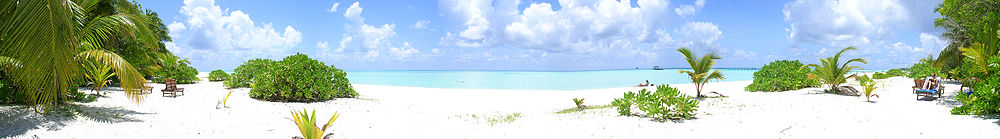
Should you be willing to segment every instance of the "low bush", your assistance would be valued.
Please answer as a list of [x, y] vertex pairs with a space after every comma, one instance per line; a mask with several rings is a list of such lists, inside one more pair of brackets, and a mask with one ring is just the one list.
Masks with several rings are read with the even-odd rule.
[[16, 104], [23, 103], [24, 100], [27, 100], [25, 95], [16, 92], [16, 87], [13, 81], [9, 80], [9, 78], [5, 78], [4, 76], [0, 75], [0, 104]]
[[932, 74], [936, 74], [938, 77], [942, 77], [943, 75], [940, 68], [934, 67], [928, 64], [920, 63], [916, 63], [910, 67], [908, 76], [907, 77], [915, 79], [919, 79], [931, 76]]
[[753, 83], [743, 88], [747, 91], [755, 92], [760, 91], [769, 92], [793, 90], [810, 87], [815, 87], [820, 85], [819, 80], [807, 78], [807, 75], [813, 70], [806, 68], [800, 69], [804, 64], [798, 61], [781, 60], [770, 63], [764, 66], [758, 71], [753, 74]]
[[616, 106], [620, 115], [634, 115], [632, 109], [637, 109], [645, 113], [645, 116], [660, 120], [671, 119], [688, 119], [693, 118], [697, 110], [699, 101], [690, 96], [681, 93], [675, 88], [671, 87], [668, 85], [658, 85], [656, 92], [651, 92], [643, 89], [635, 93], [631, 91], [625, 93], [623, 97], [615, 99], [612, 103], [612, 105]]
[[885, 74], [891, 77], [902, 76], [906, 76], [907, 74], [906, 72], [901, 69], [892, 69], [887, 71], [886, 70]]
[[198, 72], [195, 68], [189, 66], [189, 62], [185, 60], [181, 60], [171, 63], [172, 62], [164, 62], [166, 63], [170, 63], [172, 64], [164, 64], [161, 69], [154, 74], [156, 78], [153, 78], [153, 82], [160, 83], [164, 83], [166, 79], [174, 79], [177, 83], [182, 84], [187, 84], [194, 83], [200, 80], [197, 76]]
[[282, 60], [264, 67], [264, 73], [255, 75], [252, 79], [252, 86], [249, 95], [252, 98], [271, 101], [290, 102], [312, 102], [329, 100], [334, 98], [347, 97], [355, 97], [357, 95], [346, 78], [346, 73], [332, 66], [326, 66], [325, 63], [312, 59], [303, 54], [297, 54], [286, 57]]
[[[958, 114], [989, 115], [993, 115], [1000, 114], [1000, 76], [996, 72], [1000, 71], [1000, 57], [991, 57], [986, 64], [987, 70], [993, 72], [992, 76], [980, 73], [973, 74], [980, 76], [989, 76], [980, 81], [976, 82], [972, 88], [973, 92], [970, 94], [960, 92], [956, 94], [955, 99], [963, 104], [962, 106], [954, 107], [951, 111], [952, 114]], [[964, 68], [977, 68], [974, 66], [961, 67]]]
[[226, 80], [229, 76], [227, 73], [221, 70], [215, 70], [211, 72], [210, 71], [208, 79], [211, 81], [222, 81]]
[[246, 87], [250, 87], [250, 83], [252, 82], [253, 78], [259, 75], [263, 75], [267, 73], [267, 68], [273, 66], [278, 62], [268, 59], [253, 59], [243, 63], [243, 64], [238, 67], [234, 69], [234, 73], [230, 77], [224, 81], [224, 85], [230, 88]]
[[952, 114], [966, 114], [981, 115], [1000, 114], [1000, 92], [1000, 76], [993, 76], [979, 83], [973, 87], [973, 94], [968, 94], [960, 92], [955, 97], [955, 99], [963, 104], [962, 106], [954, 107], [951, 111]]

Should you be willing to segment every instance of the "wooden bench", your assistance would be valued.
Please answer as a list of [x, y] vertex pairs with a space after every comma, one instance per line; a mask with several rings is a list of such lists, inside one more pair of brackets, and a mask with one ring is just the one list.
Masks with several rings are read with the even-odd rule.
[[165, 98], [169, 93], [172, 96], [170, 97], [175, 97], [179, 95], [176, 93], [180, 92], [180, 95], [184, 95], [184, 88], [178, 88], [176, 82], [176, 80], [172, 79], [166, 79], [165, 82], [165, 88], [161, 90], [162, 93]]

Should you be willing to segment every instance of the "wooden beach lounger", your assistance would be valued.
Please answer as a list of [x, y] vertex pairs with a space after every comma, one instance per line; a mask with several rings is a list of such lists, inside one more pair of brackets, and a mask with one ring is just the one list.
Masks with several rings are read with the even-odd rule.
[[935, 97], [940, 98], [942, 94], [940, 83], [935, 83], [933, 84], [937, 85], [930, 89], [922, 89], [922, 86], [924, 82], [923, 80], [917, 81], [920, 79], [916, 79], [915, 82], [916, 84], [917, 82], [917, 86], [914, 87], [914, 89], [913, 93], [917, 95], [917, 99], [919, 99], [921, 95], [922, 96], [931, 96], [938, 95]]
[[176, 81], [177, 80], [171, 79], [166, 79], [165, 82], [165, 88], [162, 90], [160, 91], [162, 92], [164, 97], [168, 96], [167, 95], [167, 94], [171, 94], [172, 97], [174, 97], [178, 96], [177, 93], [178, 92], [182, 93], [179, 95], [183, 95], [184, 91], [184, 88], [177, 88]]

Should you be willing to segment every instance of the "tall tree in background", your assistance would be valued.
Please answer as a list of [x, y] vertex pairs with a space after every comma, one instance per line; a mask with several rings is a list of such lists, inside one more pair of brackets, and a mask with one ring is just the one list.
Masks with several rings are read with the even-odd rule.
[[[997, 40], [1000, 29], [1000, 16], [997, 15], [1000, 10], [1000, 2], [997, 0], [945, 0], [935, 9], [942, 17], [935, 20], [935, 26], [944, 29], [941, 36], [952, 41], [938, 56], [938, 63], [945, 63], [942, 69], [947, 70], [961, 66], [973, 68], [984, 69], [987, 58], [997, 55], [1000, 45]], [[972, 60], [975, 65], [960, 65], [965, 58]]]
[[83, 75], [79, 67], [84, 62], [88, 60], [105, 64], [112, 68], [117, 76], [125, 93], [134, 101], [141, 101], [143, 97], [140, 93], [140, 89], [145, 87], [145, 81], [140, 73], [129, 62], [109, 48], [128, 47], [119, 45], [122, 40], [139, 42], [137, 47], [144, 47], [148, 50], [158, 50], [155, 45], [159, 41], [147, 25], [151, 22], [149, 17], [141, 13], [137, 5], [124, 0], [7, 0], [0, 2], [0, 53], [0, 64], [8, 76], [19, 85], [17, 92], [27, 96], [25, 102], [33, 105], [46, 107], [58, 104], [58, 98], [66, 95], [70, 90]]

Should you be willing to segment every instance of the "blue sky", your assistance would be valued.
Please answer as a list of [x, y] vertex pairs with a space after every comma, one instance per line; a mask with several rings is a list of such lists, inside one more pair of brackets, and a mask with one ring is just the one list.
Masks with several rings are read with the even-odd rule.
[[166, 46], [177, 55], [189, 59], [195, 68], [205, 72], [216, 69], [230, 70], [253, 58], [278, 59], [299, 52], [342, 69], [357, 70], [577, 70], [647, 68], [656, 65], [663, 67], [686, 67], [682, 56], [674, 50], [681, 47], [691, 48], [699, 53], [716, 52], [722, 56], [716, 67], [759, 67], [771, 61], [784, 59], [815, 63], [817, 58], [830, 56], [838, 50], [848, 46], [857, 46], [860, 50], [847, 53], [849, 57], [869, 58], [869, 64], [860, 66], [870, 69], [882, 69], [906, 67], [929, 54], [936, 54], [949, 43], [938, 37], [941, 31], [933, 26], [933, 19], [940, 16], [932, 10], [941, 1], [933, 0], [776, 0], [752, 1], [674, 0], [641, 0], [635, 1], [599, 0], [520, 1], [514, 0], [447, 0], [435, 1], [395, 0], [361, 1], [333, 0], [309, 1], [187, 0], [181, 1], [139, 0], [143, 6], [159, 13], [174, 40]]

